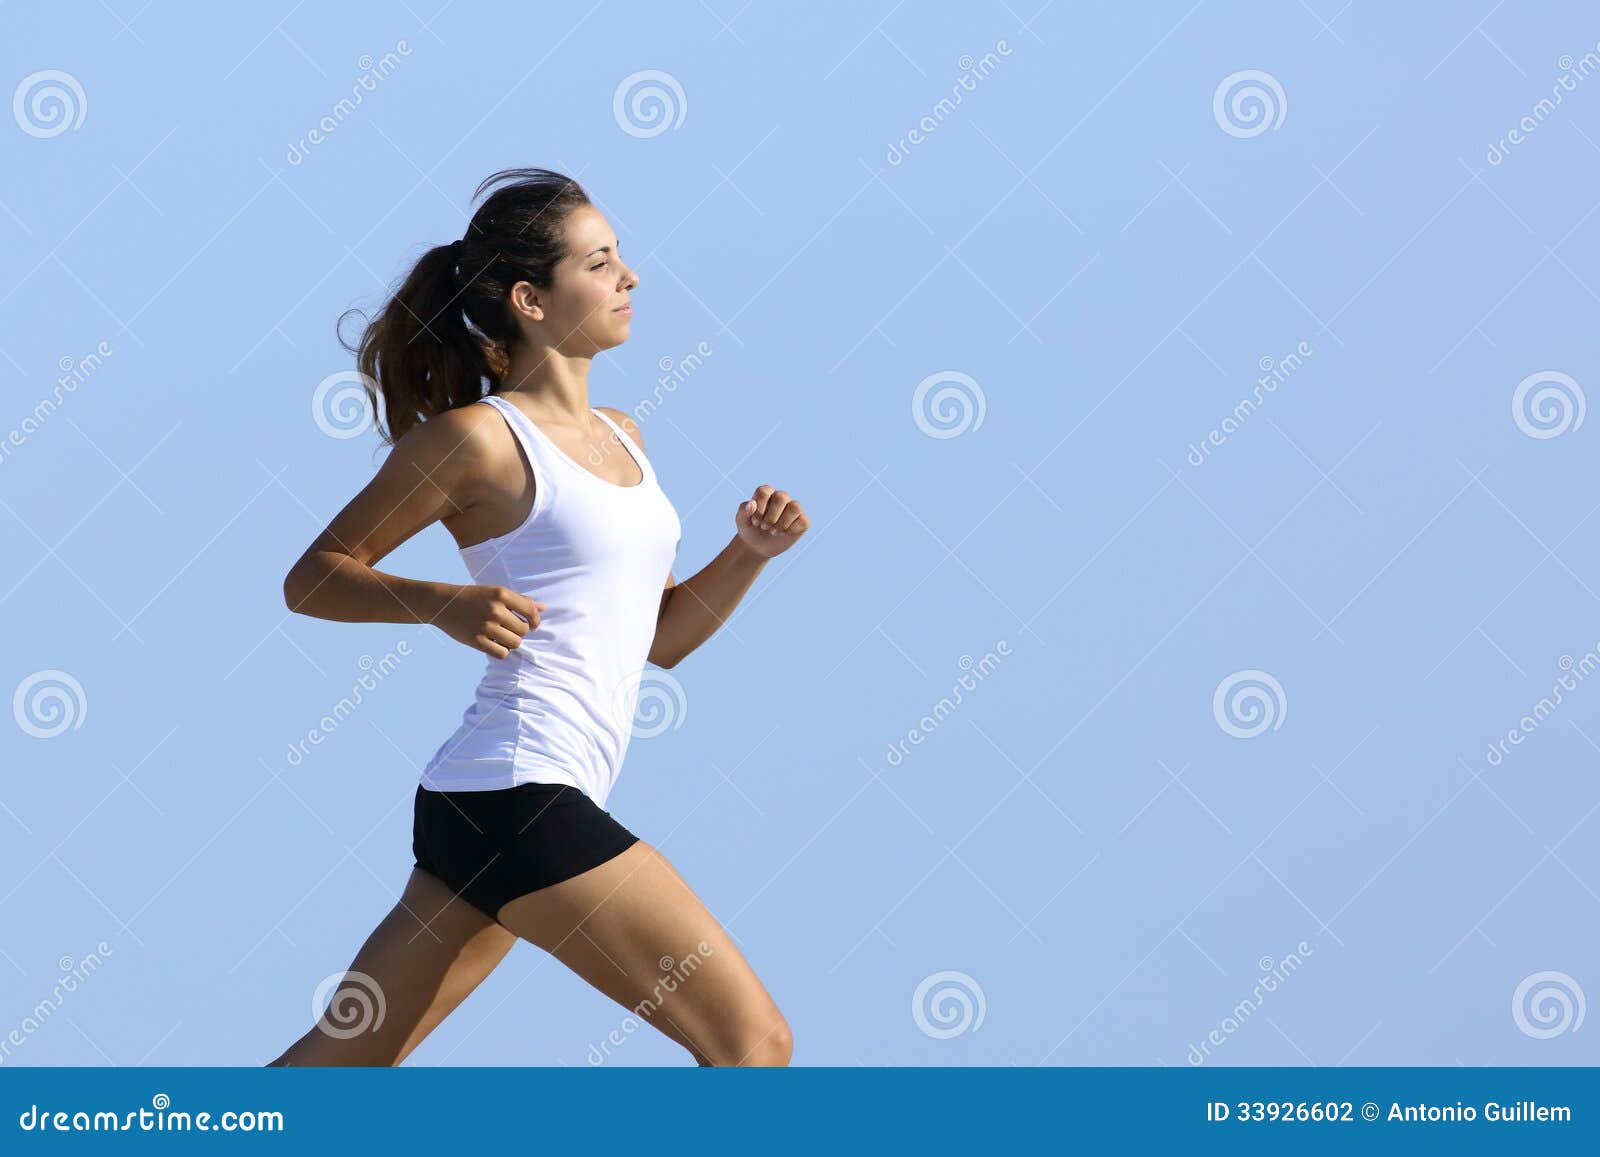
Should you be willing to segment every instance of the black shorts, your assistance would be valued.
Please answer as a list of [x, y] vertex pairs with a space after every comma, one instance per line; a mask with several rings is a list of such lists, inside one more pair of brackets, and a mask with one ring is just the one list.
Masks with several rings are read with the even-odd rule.
[[603, 864], [639, 840], [580, 789], [566, 784], [524, 783], [509, 788], [477, 791], [437, 791], [418, 785], [414, 802], [413, 850], [416, 866], [443, 881], [452, 890], [497, 923], [499, 908], [512, 899], [563, 881]]

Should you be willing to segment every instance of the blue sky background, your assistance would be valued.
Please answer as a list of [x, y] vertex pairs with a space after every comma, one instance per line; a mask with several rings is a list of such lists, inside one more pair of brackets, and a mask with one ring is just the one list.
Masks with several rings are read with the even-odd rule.
[[[264, 1064], [310, 1025], [316, 986], [345, 967], [410, 871], [410, 800], [419, 769], [468, 704], [483, 658], [430, 629], [288, 617], [279, 588], [288, 565], [375, 468], [377, 436], [313, 410], [318, 384], [352, 367], [333, 334], [341, 310], [374, 305], [424, 248], [461, 235], [475, 184], [498, 167], [541, 164], [576, 175], [610, 218], [641, 277], [631, 341], [594, 365], [592, 401], [639, 413], [654, 463], [685, 524], [676, 574], [691, 575], [728, 541], [735, 506], [762, 482], [799, 497], [814, 522], [714, 641], [671, 673], [665, 730], [635, 740], [610, 810], [669, 857], [736, 938], [794, 1027], [797, 1065], [1187, 1064], [1214, 1030], [1207, 1064], [1597, 1064], [1600, 1028], [1579, 1018], [1600, 987], [1600, 532], [1594, 474], [1600, 270], [1600, 24], [1585, 6], [1298, 4], [645, 5], [265, 5], [216, 17], [114, 0], [97, 6], [11, 5], [1, 59], [14, 114], [0, 125], [0, 522], [6, 537], [0, 689], [14, 705], [0, 736], [0, 1031], [21, 1033], [5, 1064]], [[523, 944], [410, 1063], [580, 1065], [623, 1011]], [[466, 581], [449, 535], [431, 527], [380, 564], [402, 575]], [[388, 654], [399, 660], [304, 760], [289, 751]], [[607, 1063], [688, 1064], [676, 1044], [638, 1032]], [[103, 965], [38, 1025], [32, 1011], [103, 941]], [[1307, 352], [1236, 426], [1222, 424], [1301, 343]], [[624, 98], [652, 83], [668, 94], [671, 126]], [[657, 379], [704, 343], [711, 354], [669, 391]], [[1263, 716], [1215, 699], [1241, 678]], [[1562, 704], [1523, 724], [1570, 664]]]

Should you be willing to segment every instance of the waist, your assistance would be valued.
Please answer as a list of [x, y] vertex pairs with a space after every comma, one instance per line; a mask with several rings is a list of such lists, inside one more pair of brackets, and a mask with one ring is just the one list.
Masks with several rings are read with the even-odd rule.
[[631, 696], [641, 682], [645, 657], [641, 646], [626, 654], [576, 655], [555, 647], [542, 647], [525, 640], [503, 660], [490, 659], [474, 690], [477, 711], [506, 710], [536, 719], [555, 717], [617, 735], [632, 728]]

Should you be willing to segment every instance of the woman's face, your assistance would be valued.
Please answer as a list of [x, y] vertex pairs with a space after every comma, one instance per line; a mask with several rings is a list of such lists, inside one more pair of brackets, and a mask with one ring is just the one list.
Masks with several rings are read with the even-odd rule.
[[564, 224], [566, 254], [554, 268], [551, 287], [543, 291], [523, 282], [513, 288], [512, 301], [527, 323], [549, 344], [569, 355], [590, 355], [622, 344], [630, 333], [630, 312], [623, 312], [639, 279], [620, 256], [618, 239], [600, 211], [587, 205], [570, 212]]

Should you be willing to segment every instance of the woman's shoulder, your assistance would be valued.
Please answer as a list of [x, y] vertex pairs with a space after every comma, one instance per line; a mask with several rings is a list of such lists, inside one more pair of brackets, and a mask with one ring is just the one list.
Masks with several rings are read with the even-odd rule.
[[503, 455], [511, 440], [505, 420], [492, 406], [468, 402], [431, 415], [407, 432], [396, 446], [396, 450], [404, 449], [419, 462], [452, 462], [459, 467], [495, 461]]
[[633, 416], [624, 412], [610, 407], [598, 405], [594, 407], [617, 423], [635, 442], [641, 450], [645, 449], [643, 438], [638, 425]]

